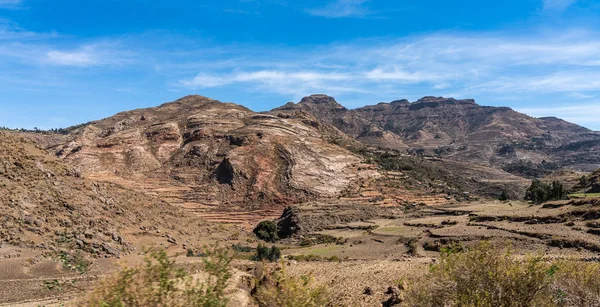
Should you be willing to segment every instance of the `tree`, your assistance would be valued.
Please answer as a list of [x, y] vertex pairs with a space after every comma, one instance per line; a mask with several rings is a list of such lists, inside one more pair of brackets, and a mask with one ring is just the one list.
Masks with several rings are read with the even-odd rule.
[[567, 195], [566, 191], [564, 188], [563, 184], [558, 181], [554, 181], [550, 184], [541, 181], [536, 179], [532, 183], [528, 190], [527, 190], [525, 199], [533, 202], [539, 204], [546, 201], [553, 200], [560, 200], [564, 199]]
[[502, 190], [501, 195], [500, 193], [499, 200], [501, 201], [505, 201], [510, 200], [510, 197], [506, 191], [507, 190]]
[[280, 250], [277, 246], [273, 245], [270, 249], [268, 246], [264, 245], [261, 243], [259, 243], [256, 249], [256, 253], [252, 258], [252, 260], [257, 261], [261, 261], [266, 260], [272, 262], [277, 262], [281, 257], [281, 252]]
[[259, 239], [263, 240], [267, 242], [274, 242], [278, 240], [279, 240], [278, 231], [278, 227], [275, 221], [269, 220], [265, 221], [263, 221], [258, 224], [254, 229], [253, 231]]
[[580, 185], [583, 189], [584, 193], [584, 197], [586, 197], [587, 191], [587, 187], [589, 186], [590, 182], [589, 177], [584, 175], [579, 180]]

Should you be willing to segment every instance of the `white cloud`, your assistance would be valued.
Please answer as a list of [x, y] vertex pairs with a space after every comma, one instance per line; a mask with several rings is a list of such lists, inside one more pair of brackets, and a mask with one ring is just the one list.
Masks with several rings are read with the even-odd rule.
[[129, 50], [120, 48], [119, 43], [103, 41], [87, 45], [83, 45], [76, 49], [72, 50], [65, 50], [53, 49], [46, 51], [40, 62], [46, 64], [61, 66], [83, 67], [104, 66], [109, 66], [118, 67], [133, 62], [133, 53]]
[[600, 75], [600, 33], [575, 30], [563, 30], [559, 32], [539, 33], [526, 37], [500, 33], [460, 34], [435, 34], [406, 38], [390, 42], [373, 40], [319, 47], [309, 51], [272, 49], [250, 50], [248, 54], [256, 55], [233, 60], [226, 64], [236, 70], [228, 72], [225, 66], [213, 68], [206, 66], [202, 73], [190, 78], [180, 80], [179, 84], [188, 88], [208, 88], [238, 84], [242, 88], [250, 89], [258, 86], [263, 90], [281, 94], [296, 93], [302, 90], [313, 90], [330, 93], [368, 93], [381, 96], [395, 96], [403, 93], [442, 94], [449, 92], [472, 97], [512, 95], [516, 92], [537, 94], [560, 93], [573, 96], [576, 92], [579, 100], [600, 91], [600, 82], [596, 76]]
[[312, 14], [312, 15], [330, 18], [355, 17], [364, 17], [373, 13], [363, 5], [368, 1], [366, 0], [336, 0], [323, 7], [308, 10], [308, 13]]
[[267, 91], [275, 91], [282, 93], [296, 95], [304, 95], [305, 93], [327, 89], [338, 92], [355, 92], [359, 90], [338, 85], [335, 83], [341, 83], [357, 77], [338, 73], [330, 73], [311, 71], [289, 71], [260, 70], [251, 72], [239, 72], [224, 74], [222, 75], [201, 73], [189, 80], [179, 80], [180, 84], [186, 87], [196, 89], [208, 88], [240, 83], [244, 83], [257, 84]]
[[516, 108], [517, 111], [536, 117], [557, 117], [567, 121], [587, 125], [598, 125], [599, 120], [597, 115], [600, 114], [600, 101], [591, 103], [591, 102], [580, 104], [568, 104], [539, 107], [528, 107]]
[[572, 5], [578, 1], [579, 0], [543, 0], [543, 9], [546, 11], [556, 11], [560, 12], [565, 10]]
[[52, 50], [47, 53], [47, 59], [49, 63], [57, 65], [70, 66], [89, 66], [98, 64], [98, 60], [93, 53], [87, 51], [67, 52]]

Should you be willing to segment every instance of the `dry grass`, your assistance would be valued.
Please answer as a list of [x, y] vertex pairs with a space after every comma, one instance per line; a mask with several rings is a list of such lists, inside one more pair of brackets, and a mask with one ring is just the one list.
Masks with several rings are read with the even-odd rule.
[[565, 261], [554, 262], [546, 261], [539, 255], [529, 255], [523, 259], [511, 254], [511, 249], [495, 248], [488, 242], [483, 242], [479, 245], [465, 252], [460, 252], [456, 249], [446, 250], [438, 264], [431, 266], [430, 272], [413, 284], [406, 294], [407, 306], [467, 306], [488, 307], [563, 306], [600, 306], [600, 283], [597, 277], [600, 272], [600, 264], [580, 263]]
[[186, 270], [176, 267], [174, 261], [170, 260], [164, 250], [152, 251], [145, 259], [145, 264], [140, 267], [123, 269], [115, 275], [100, 283], [96, 288], [80, 305], [107, 307], [111, 306], [150, 307], [182, 307], [191, 306], [214, 307], [226, 307], [227, 299], [224, 291], [231, 276], [231, 270], [230, 266], [231, 258], [224, 249], [214, 248], [205, 250], [203, 260], [204, 264], [203, 268], [209, 277], [202, 283], [195, 279]]
[[258, 270], [258, 274], [264, 274], [260, 279], [255, 296], [257, 303], [262, 307], [278, 307], [282, 306], [291, 307], [313, 307], [334, 306], [327, 287], [321, 286], [316, 286], [312, 285], [312, 276], [306, 275], [295, 277], [287, 274], [284, 266], [279, 266], [274, 270], [264, 267], [260, 270]]

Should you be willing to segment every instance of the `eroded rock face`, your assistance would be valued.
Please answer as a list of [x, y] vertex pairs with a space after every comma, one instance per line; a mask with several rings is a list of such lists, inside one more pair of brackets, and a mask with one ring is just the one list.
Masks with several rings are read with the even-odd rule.
[[[528, 160], [534, 163], [551, 162], [577, 169], [591, 171], [600, 166], [600, 134], [574, 124], [555, 118], [533, 118], [505, 107], [494, 107], [480, 106], [471, 99], [460, 100], [449, 98], [428, 96], [411, 103], [406, 100], [400, 100], [348, 110], [335, 101], [332, 97], [321, 95], [314, 95], [302, 99], [298, 104], [289, 103], [271, 112], [289, 112], [302, 110], [334, 126], [364, 144], [402, 150], [408, 149], [415, 153], [424, 153], [474, 163], [502, 167], [520, 160]], [[513, 148], [511, 152], [504, 151], [508, 147]]]
[[186, 195], [182, 201], [191, 202], [266, 204], [278, 204], [306, 200], [316, 197], [334, 197], [355, 180], [360, 172], [357, 165], [362, 159], [335, 144], [330, 144], [330, 138], [352, 140], [331, 125], [325, 124], [306, 113], [296, 112], [282, 116], [256, 113], [239, 105], [224, 103], [200, 96], [188, 96], [171, 103], [164, 104], [158, 107], [121, 113], [109, 118], [89, 124], [72, 133], [71, 138], [56, 150], [60, 157], [75, 164], [87, 175], [107, 180], [118, 181], [122, 179], [141, 183], [155, 181], [167, 189], [171, 183], [184, 184], [194, 190], [194, 195]]

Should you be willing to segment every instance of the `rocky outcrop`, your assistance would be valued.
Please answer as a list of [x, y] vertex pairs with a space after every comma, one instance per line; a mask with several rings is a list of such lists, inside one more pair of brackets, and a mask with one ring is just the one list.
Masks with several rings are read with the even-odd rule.
[[[357, 166], [361, 158], [332, 143], [333, 139], [344, 142], [355, 142], [334, 127], [320, 121], [306, 112], [291, 112], [284, 114], [260, 114], [233, 103], [224, 103], [201, 96], [188, 96], [174, 102], [151, 108], [125, 112], [106, 119], [90, 123], [72, 132], [68, 141], [56, 149], [58, 156], [78, 166], [84, 174], [104, 180], [119, 182], [123, 180], [132, 184], [143, 182], [160, 182], [161, 187], [153, 187], [164, 190], [169, 187], [182, 184], [194, 190], [194, 194], [181, 196], [183, 202], [220, 205], [235, 204], [268, 206], [301, 201], [319, 197], [335, 197], [359, 176], [361, 172]], [[323, 97], [316, 99], [320, 103], [330, 105], [334, 102]]]

